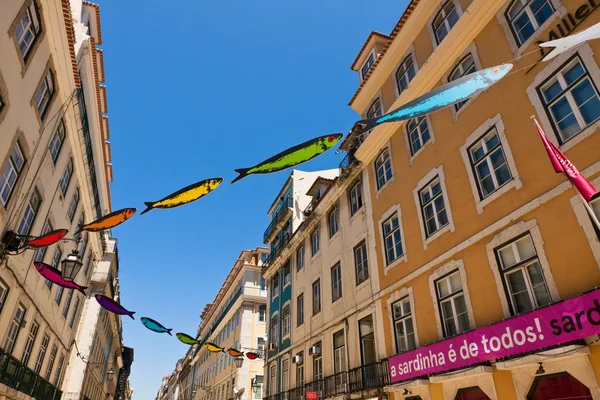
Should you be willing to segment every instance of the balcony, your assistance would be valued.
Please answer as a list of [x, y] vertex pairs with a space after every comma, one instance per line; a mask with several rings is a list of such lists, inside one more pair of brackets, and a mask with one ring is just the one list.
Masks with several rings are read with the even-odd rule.
[[264, 262], [265, 266], [266, 266], [270, 265], [272, 261], [276, 258], [284, 247], [289, 243], [291, 236], [289, 233], [288, 234], [284, 234], [282, 238], [279, 243], [272, 248], [270, 253], [268, 257], [266, 258]]
[[356, 153], [353, 151], [348, 153], [340, 163], [339, 166], [340, 173], [340, 177], [343, 177], [347, 175], [354, 166], [358, 164], [358, 161], [354, 155]]
[[383, 361], [362, 366], [353, 369], [349, 371], [338, 373], [290, 390], [266, 397], [265, 400], [305, 400], [307, 392], [316, 392], [319, 400], [332, 397], [351, 394], [369, 390], [373, 390], [382, 391], [383, 387], [389, 384], [389, 376], [387, 359]]
[[111, 272], [102, 272], [94, 271], [93, 275], [92, 273], [91, 281], [97, 283], [108, 285], [110, 292], [111, 297], [115, 296], [115, 292], [114, 279]]
[[36, 374], [35, 372], [24, 365], [17, 359], [11, 355], [7, 354], [3, 349], [0, 349], [0, 382], [38, 400], [61, 400], [62, 392], [50, 383]]
[[276, 232], [276, 228], [280, 222], [288, 219], [292, 214], [293, 204], [293, 200], [291, 196], [286, 196], [278, 206], [279, 207], [273, 217], [271, 222], [264, 233], [263, 240], [264, 243], [268, 243], [269, 240], [272, 239], [272, 233]]

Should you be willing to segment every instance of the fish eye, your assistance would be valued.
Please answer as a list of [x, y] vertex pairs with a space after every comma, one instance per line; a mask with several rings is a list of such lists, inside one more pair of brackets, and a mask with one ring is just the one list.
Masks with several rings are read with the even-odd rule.
[[328, 142], [333, 142], [334, 138], [334, 136], [332, 135], [328, 137]]
[[497, 67], [493, 69], [492, 68], [491, 74], [495, 75], [499, 73], [500, 71], [501, 70]]

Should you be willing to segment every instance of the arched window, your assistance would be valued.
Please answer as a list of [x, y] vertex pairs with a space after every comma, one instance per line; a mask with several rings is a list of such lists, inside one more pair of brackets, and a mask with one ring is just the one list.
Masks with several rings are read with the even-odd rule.
[[[474, 61], [472, 54], [469, 54], [459, 61], [450, 74], [448, 80], [450, 82], [458, 79], [474, 72], [477, 70]], [[456, 111], [458, 111], [468, 100], [468, 99], [454, 105]]]
[[438, 45], [446, 37], [449, 32], [459, 19], [458, 13], [454, 4], [452, 0], [448, 0], [443, 6], [438, 13], [434, 19], [432, 24], [436, 39]]
[[527, 400], [547, 400], [570, 399], [576, 399], [580, 400], [593, 399], [590, 390], [584, 385], [568, 373], [560, 373], [558, 374], [540, 376], [536, 377], [527, 396]]
[[377, 188], [380, 189], [391, 179], [393, 174], [392, 171], [389, 149], [385, 148], [378, 156], [375, 161], [375, 165], [377, 181]]
[[381, 100], [378, 98], [374, 100], [372, 104], [369, 108], [367, 112], [367, 119], [378, 117], [382, 115], [383, 115], [383, 110], [381, 104]]
[[455, 396], [454, 400], [491, 400], [480, 388], [476, 386], [476, 387], [465, 388], [458, 391], [456, 396]]
[[511, 27], [511, 29], [519, 46], [526, 42], [555, 11], [550, 0], [513, 0], [507, 10], [505, 15]]
[[409, 83], [414, 77], [416, 73], [415, 66], [413, 60], [412, 55], [408, 55], [399, 67], [396, 73], [396, 81], [399, 95], [407, 88]]

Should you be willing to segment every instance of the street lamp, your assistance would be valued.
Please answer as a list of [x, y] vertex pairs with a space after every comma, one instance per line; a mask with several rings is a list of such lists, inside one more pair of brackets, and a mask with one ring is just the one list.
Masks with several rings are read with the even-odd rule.
[[79, 272], [83, 264], [80, 259], [77, 251], [75, 248], [69, 256], [61, 262], [61, 270], [62, 278], [67, 281], [73, 281]]
[[241, 368], [243, 364], [244, 358], [241, 356], [239, 356], [234, 358], [234, 361], [237, 368]]
[[257, 379], [258, 378], [254, 377], [251, 382], [252, 391], [256, 394], [258, 391], [260, 387], [261, 386], [257, 383]]

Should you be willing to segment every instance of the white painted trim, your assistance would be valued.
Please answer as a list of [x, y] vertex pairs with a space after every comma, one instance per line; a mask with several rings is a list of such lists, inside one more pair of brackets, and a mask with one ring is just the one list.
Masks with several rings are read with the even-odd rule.
[[470, 330], [476, 328], [476, 327], [472, 305], [470, 298], [469, 290], [463, 259], [451, 260], [435, 269], [429, 277], [430, 294], [433, 302], [434, 312], [436, 319], [436, 324], [440, 340], [445, 338], [442, 325], [442, 321], [438, 305], [438, 300], [436, 288], [436, 280], [446, 275], [458, 270], [461, 281], [463, 293], [467, 310], [467, 314], [469, 319]]
[[420, 344], [418, 336], [417, 321], [416, 317], [414, 296], [412, 286], [403, 287], [398, 290], [399, 291], [393, 292], [387, 301], [388, 317], [390, 322], [391, 330], [391, 336], [395, 353], [398, 353], [397, 345], [396, 342], [395, 327], [393, 315], [393, 304], [402, 299], [408, 296], [410, 303], [411, 313], [411, 317], [413, 322], [413, 326], [415, 339], [416, 348], [420, 348]]
[[[523, 185], [506, 136], [503, 122], [499, 113], [495, 116], [487, 120], [470, 135], [467, 138], [464, 145], [459, 149], [464, 163], [471, 186], [476, 208], [478, 214], [482, 214], [484, 207], [514, 187], [518, 191]], [[495, 127], [502, 146], [503, 151], [512, 176], [512, 179], [507, 183], [482, 200], [479, 193], [477, 180], [474, 174], [468, 149], [484, 135], [493, 128]]]
[[430, 135], [430, 138], [413, 156], [411, 147], [409, 134], [408, 129], [408, 121], [402, 125], [402, 129], [407, 152], [409, 156], [408, 162], [411, 167], [413, 163], [417, 156], [421, 154], [425, 149], [427, 147], [435, 142], [435, 136], [433, 128], [433, 125], [430, 120], [429, 115], [425, 115], [425, 119], [428, 126], [428, 130]]
[[[406, 263], [408, 262], [407, 256], [406, 245], [406, 238], [404, 235], [402, 220], [402, 216], [401, 209], [399, 203], [392, 206], [384, 213], [382, 215], [378, 222], [379, 236], [381, 242], [381, 246], [382, 258], [384, 266], [384, 275], [387, 275], [389, 270], [390, 270], [398, 265], [403, 262]], [[393, 216], [395, 214], [397, 214], [399, 222], [399, 226], [401, 237], [403, 254], [391, 263], [392, 264], [387, 265], [386, 249], [385, 242], [385, 238], [382, 225], [384, 221]]]
[[438, 5], [427, 22], [427, 29], [429, 33], [432, 43], [434, 51], [439, 46], [433, 27], [433, 22], [435, 18], [443, 7], [445, 5], [449, 2], [453, 2], [456, 9], [459, 19], [463, 16], [463, 11], [461, 6], [459, 0], [448, 0], [446, 1], [440, 1]]
[[281, 341], [292, 338], [291, 337], [291, 333], [293, 329], [293, 321], [292, 310], [291, 299], [290, 299], [283, 304], [281, 308], [281, 313], [283, 316], [283, 311], [286, 306], [289, 306], [289, 313], [290, 327], [289, 332], [287, 335], [283, 336], [283, 327], [284, 321], [283, 323], [283, 318], [280, 318], [281, 332]]
[[[367, 118], [367, 114], [370, 109], [374, 103], [378, 100], [380, 101], [381, 111], [382, 109], [382, 115], [386, 113], [385, 108], [383, 101], [382, 90], [381, 88], [369, 103], [362, 116], [362, 118]], [[368, 132], [370, 133], [372, 130]]]
[[[377, 60], [378, 59], [378, 55], [376, 52], [375, 46], [373, 46], [372, 50], [366, 55], [365, 59], [361, 65], [360, 69], [358, 71], [359, 79], [361, 83], [364, 79], [362, 72], [363, 69], [365, 65], [368, 61], [371, 55], [373, 55], [373, 63], [369, 70], [373, 68], [373, 66]], [[368, 70], [367, 73], [368, 75]]]
[[[392, 152], [391, 139], [381, 149], [373, 161], [371, 167], [373, 171], [375, 189], [376, 189], [375, 197], [378, 199], [381, 192], [383, 192], [388, 186], [394, 182], [396, 177], [395, 172], [393, 156]], [[378, 158], [387, 148], [389, 156], [391, 171], [392, 175], [390, 179], [386, 181], [386, 182], [381, 188], [377, 188], [378, 184], [378, 180], [376, 163]]]
[[369, 258], [369, 279], [371, 286], [371, 293], [377, 293], [380, 291], [379, 272], [376, 246], [375, 227], [373, 217], [373, 213], [371, 201], [371, 189], [368, 177], [368, 171], [365, 167], [362, 172], [363, 194], [366, 199], [363, 203], [363, 209], [366, 217], [367, 237], [366, 244], [367, 242], [367, 254]]
[[[392, 78], [394, 84], [396, 99], [400, 96], [396, 74], [400, 67], [401, 67], [408, 57], [411, 57], [412, 59], [415, 70], [415, 77], [419, 70], [419, 67], [417, 63], [415, 48], [414, 43], [411, 43], [408, 50], [404, 56], [400, 60], [400, 61], [394, 70], [393, 69]], [[409, 84], [410, 86], [410, 81]]]
[[[455, 228], [451, 210], [450, 203], [446, 188], [444, 171], [442, 164], [438, 167], [433, 169], [419, 181], [416, 187], [413, 191], [413, 195], [416, 207], [417, 207], [417, 215], [419, 219], [420, 227], [422, 235], [422, 239], [424, 248], [426, 250], [429, 243], [436, 239], [447, 231], [454, 232]], [[435, 178], [437, 175], [439, 178], [442, 190], [442, 194], [444, 197], [444, 202], [448, 218], [448, 224], [434, 233], [434, 234], [427, 238], [426, 230], [421, 209], [419, 191], [427, 184]]]
[[[570, 202], [579, 224], [583, 230], [589, 244], [595, 260], [600, 269], [600, 241], [597, 236], [587, 211], [580, 199], [579, 195], [575, 195], [570, 198]], [[594, 187], [600, 187], [600, 177], [590, 181]]]
[[[555, 74], [560, 67], [577, 52], [591, 78], [598, 88], [600, 85], [600, 69], [594, 57], [594, 53], [588, 43], [584, 43], [574, 49], [565, 52], [559, 55], [537, 74], [531, 85], [527, 87], [526, 92], [536, 112], [539, 122], [549, 139], [555, 146], [559, 146], [557, 135], [547, 114], [537, 90], [546, 79]], [[577, 134], [559, 147], [562, 152], [567, 151], [587, 138], [598, 131], [600, 127], [600, 119]], [[535, 129], [531, 129], [532, 134], [536, 134]]]

